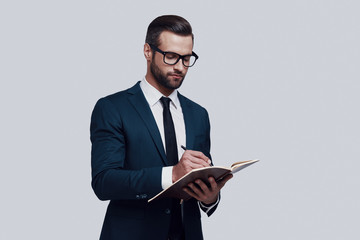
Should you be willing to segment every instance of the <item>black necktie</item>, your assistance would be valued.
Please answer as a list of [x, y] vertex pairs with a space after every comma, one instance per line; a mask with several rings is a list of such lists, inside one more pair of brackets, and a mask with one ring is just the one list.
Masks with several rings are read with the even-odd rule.
[[170, 104], [171, 98], [161, 97], [160, 101], [162, 102], [163, 108], [164, 133], [165, 133], [165, 145], [167, 159], [170, 166], [176, 165], [178, 162], [178, 153], [177, 148], [176, 135], [173, 121], [170, 110]]
[[[161, 97], [160, 101], [162, 102], [163, 108], [163, 119], [164, 125], [166, 156], [167, 156], [168, 164], [171, 166], [178, 164], [178, 153], [177, 148], [176, 135], [173, 121], [170, 110], [170, 104], [171, 98]], [[171, 240], [184, 240], [184, 233], [181, 216], [181, 207], [179, 199], [172, 199], [172, 204], [170, 225], [169, 229], [168, 238]]]

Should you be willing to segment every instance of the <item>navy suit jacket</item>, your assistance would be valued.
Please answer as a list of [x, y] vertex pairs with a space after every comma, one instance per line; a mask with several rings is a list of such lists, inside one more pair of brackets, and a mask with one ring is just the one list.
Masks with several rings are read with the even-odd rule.
[[[97, 102], [92, 113], [90, 129], [92, 146], [92, 187], [98, 198], [102, 200], [110, 200], [107, 210], [100, 238], [104, 240], [121, 239], [167, 239], [171, 214], [171, 199], [159, 199], [148, 204], [147, 200], [162, 191], [161, 182], [162, 167], [168, 166], [164, 148], [158, 128], [150, 108], [138, 83], [128, 90], [119, 92], [101, 99]], [[210, 125], [207, 111], [202, 107], [179, 94], [179, 98], [183, 113], [186, 131], [186, 142], [188, 149], [200, 151], [210, 158]], [[198, 204], [194, 198], [183, 203], [183, 220], [186, 239], [202, 239], [201, 219]], [[216, 208], [215, 206], [207, 215], [211, 215]]]

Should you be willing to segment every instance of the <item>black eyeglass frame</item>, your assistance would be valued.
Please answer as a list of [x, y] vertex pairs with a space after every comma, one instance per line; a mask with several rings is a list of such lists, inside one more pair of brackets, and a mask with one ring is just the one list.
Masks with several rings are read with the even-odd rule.
[[[154, 50], [162, 54], [163, 56], [163, 62], [168, 65], [176, 65], [179, 61], [181, 59], [184, 66], [187, 67], [191, 67], [195, 64], [199, 57], [196, 53], [192, 51], [192, 54], [182, 55], [178, 54], [178, 53], [163, 51], [155, 46], [151, 44], [148, 45]], [[168, 54], [174, 54], [178, 56], [178, 58], [175, 63], [171, 64], [167, 63], [165, 60], [165, 55]], [[194, 56], [195, 58], [195, 60], [192, 65], [187, 66], [184, 62], [184, 57]]]

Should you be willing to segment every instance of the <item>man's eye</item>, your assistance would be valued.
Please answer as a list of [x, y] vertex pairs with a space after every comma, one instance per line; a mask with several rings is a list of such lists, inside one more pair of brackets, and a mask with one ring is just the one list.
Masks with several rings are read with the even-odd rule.
[[167, 60], [168, 59], [177, 59], [178, 57], [176, 54], [168, 53], [166, 55]]

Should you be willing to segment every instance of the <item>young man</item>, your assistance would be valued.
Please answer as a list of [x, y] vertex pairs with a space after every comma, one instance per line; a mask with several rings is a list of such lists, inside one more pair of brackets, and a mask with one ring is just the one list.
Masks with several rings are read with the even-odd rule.
[[[147, 203], [149, 199], [193, 169], [210, 166], [210, 127], [208, 115], [205, 109], [178, 93], [177, 89], [182, 83], [189, 68], [193, 66], [198, 57], [193, 51], [193, 37], [191, 25], [182, 17], [171, 15], [157, 17], [148, 27], [144, 52], [147, 63], [147, 72], [144, 79], [131, 88], [100, 99], [95, 106], [91, 119], [92, 163], [92, 187], [100, 200], [110, 200], [105, 218], [100, 239], [108, 240], [117, 239], [203, 239], [202, 233], [199, 206], [210, 216], [215, 210], [219, 201], [219, 191], [232, 176], [225, 178], [222, 182], [216, 183], [213, 178], [209, 178], [211, 187], [199, 180], [190, 184], [186, 190], [193, 198], [180, 204], [180, 200], [168, 198], [157, 200]], [[180, 145], [186, 146], [188, 150], [184, 151]]]

